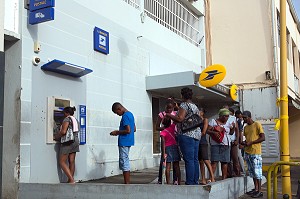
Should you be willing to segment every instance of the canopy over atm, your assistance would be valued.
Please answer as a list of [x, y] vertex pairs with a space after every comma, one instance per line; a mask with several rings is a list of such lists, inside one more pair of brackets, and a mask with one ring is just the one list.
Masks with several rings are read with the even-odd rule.
[[146, 78], [146, 87], [147, 91], [160, 96], [165, 96], [167, 97], [172, 96], [179, 99], [181, 98], [180, 92], [183, 87], [188, 87], [192, 89], [194, 94], [193, 96], [193, 100], [210, 103], [214, 102], [231, 103], [238, 102], [238, 98], [235, 102], [230, 96], [230, 89], [224, 85], [218, 84], [215, 86], [208, 88], [201, 86], [198, 81], [199, 77], [199, 74], [197, 74], [192, 71], [188, 71], [186, 72], [182, 72], [166, 74], [162, 75], [148, 76]]
[[47, 63], [42, 66], [41, 67], [42, 70], [50, 71], [66, 75], [74, 77], [80, 77], [92, 72], [93, 72], [92, 70], [84, 67], [73, 64], [58, 60], [55, 59]]

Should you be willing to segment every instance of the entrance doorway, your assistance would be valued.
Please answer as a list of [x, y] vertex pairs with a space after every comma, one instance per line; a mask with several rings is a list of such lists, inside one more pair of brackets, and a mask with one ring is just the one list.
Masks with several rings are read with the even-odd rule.
[[157, 119], [157, 118], [160, 111], [160, 107], [159, 98], [152, 97], [152, 115], [153, 133], [153, 153], [156, 154], [157, 154], [161, 152], [160, 147], [160, 133], [158, 130], [157, 132], [155, 127]]

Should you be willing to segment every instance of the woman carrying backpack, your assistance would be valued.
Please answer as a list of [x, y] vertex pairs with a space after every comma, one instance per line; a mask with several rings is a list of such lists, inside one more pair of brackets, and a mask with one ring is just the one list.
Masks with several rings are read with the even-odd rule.
[[228, 109], [223, 108], [219, 110], [219, 117], [216, 119], [212, 119], [209, 123], [207, 134], [210, 135], [211, 155], [211, 164], [213, 172], [214, 173], [215, 173], [216, 167], [218, 162], [221, 162], [222, 179], [226, 179], [227, 177], [227, 165], [230, 161], [230, 141], [229, 136], [231, 127], [227, 125], [226, 126], [230, 113]]

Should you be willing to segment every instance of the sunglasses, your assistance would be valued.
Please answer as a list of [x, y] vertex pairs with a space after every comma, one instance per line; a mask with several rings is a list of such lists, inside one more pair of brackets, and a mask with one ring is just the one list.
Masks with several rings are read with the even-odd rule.
[[224, 115], [221, 117], [229, 117], [229, 115]]

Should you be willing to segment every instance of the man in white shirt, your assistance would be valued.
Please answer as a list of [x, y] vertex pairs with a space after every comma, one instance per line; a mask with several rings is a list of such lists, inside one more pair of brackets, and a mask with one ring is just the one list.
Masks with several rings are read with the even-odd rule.
[[[238, 155], [239, 134], [239, 129], [237, 124], [237, 120], [235, 116], [234, 115], [234, 111], [232, 108], [228, 108], [229, 112], [230, 110], [230, 115], [227, 121], [226, 125], [228, 125], [229, 126], [231, 130], [230, 135], [230, 143], [231, 141], [230, 150], [230, 155], [231, 161], [228, 165], [228, 177], [236, 177], [241, 175], [240, 172], [240, 167]], [[226, 108], [228, 107], [223, 107]]]

